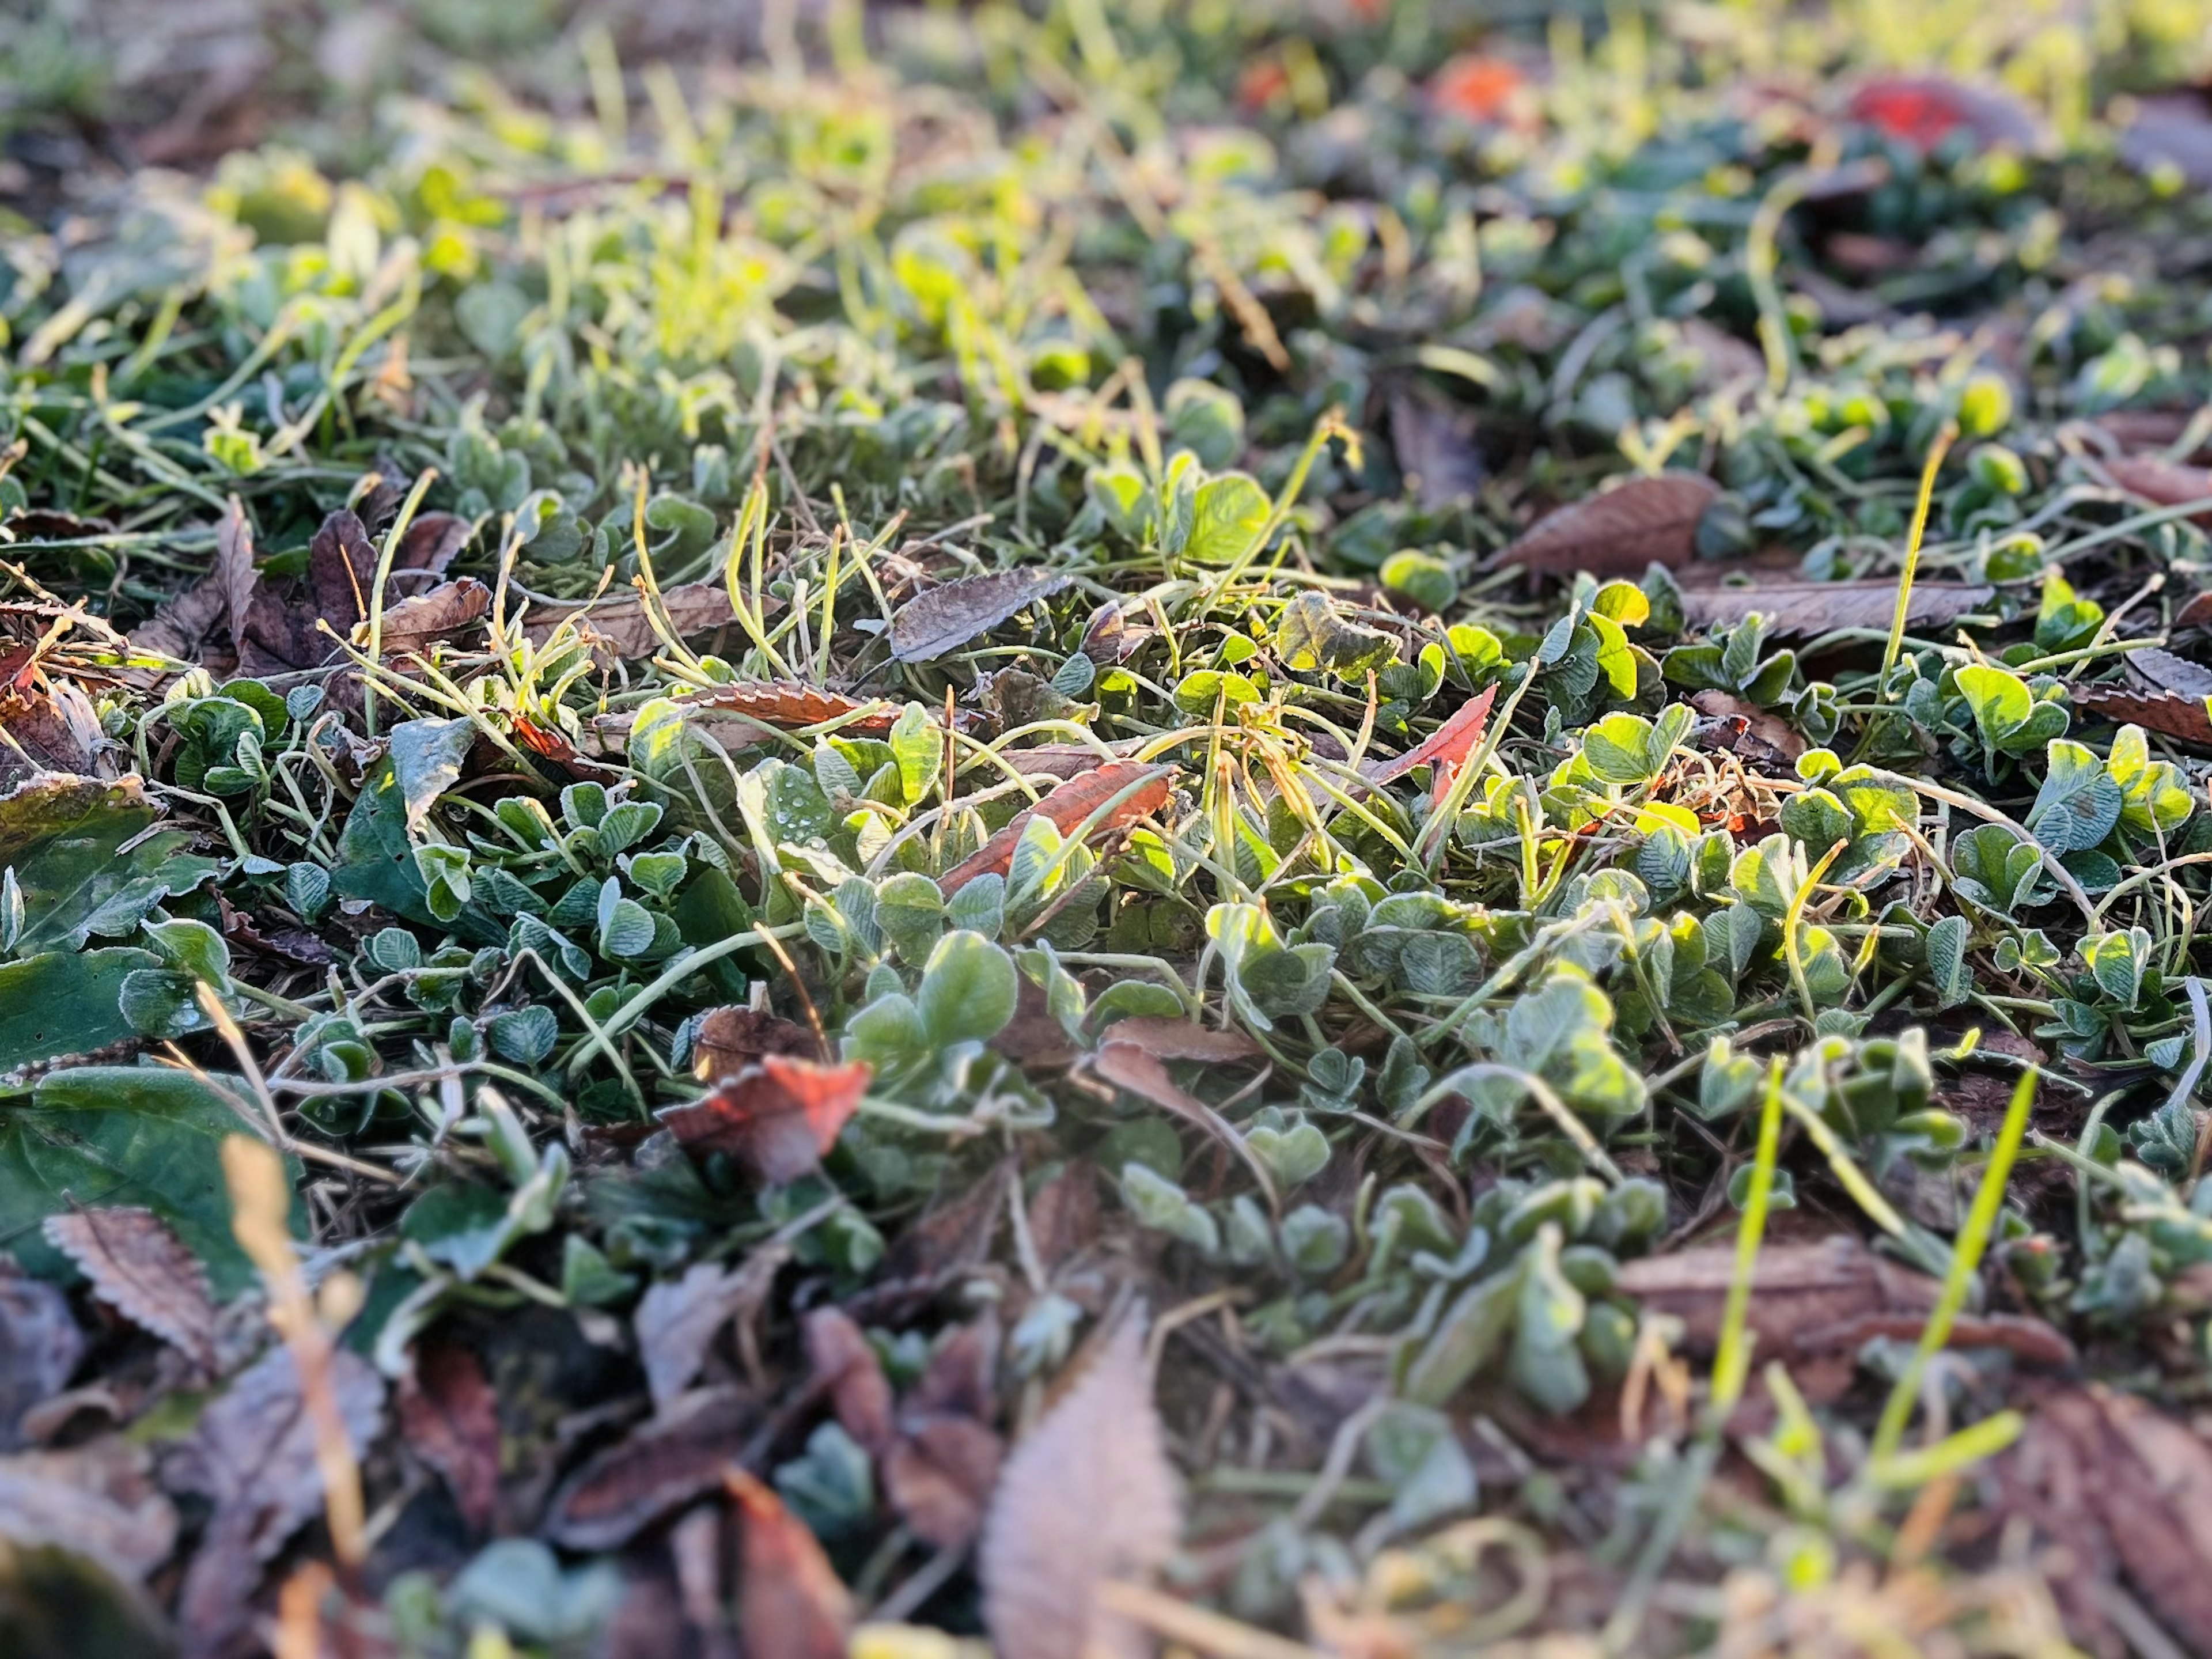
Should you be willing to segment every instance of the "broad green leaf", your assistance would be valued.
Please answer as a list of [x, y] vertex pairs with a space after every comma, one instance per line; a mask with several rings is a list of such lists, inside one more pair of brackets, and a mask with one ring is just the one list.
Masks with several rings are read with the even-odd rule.
[[962, 930], [949, 933], [931, 951], [916, 1001], [932, 1042], [940, 1048], [962, 1041], [987, 1041], [1012, 1021], [1018, 1000], [1018, 980], [1013, 961], [1003, 948], [979, 933]]
[[14, 945], [19, 955], [80, 947], [90, 935], [112, 938], [131, 935], [148, 912], [167, 897], [188, 890], [218, 871], [216, 861], [183, 853], [192, 837], [181, 830], [153, 830], [160, 817], [135, 777], [108, 783], [53, 775], [26, 782], [0, 797], [0, 867], [13, 869], [23, 903], [23, 922]]
[[1181, 550], [1183, 556], [1201, 565], [1226, 566], [1253, 553], [1273, 509], [1267, 495], [1253, 477], [1232, 471], [1212, 478], [1197, 487], [1194, 501], [1194, 516], [1188, 538]]
[[475, 722], [465, 716], [449, 719], [420, 719], [399, 723], [390, 732], [389, 750], [394, 778], [403, 800], [405, 822], [410, 830], [419, 829], [440, 796], [459, 781], [460, 770], [477, 736]]

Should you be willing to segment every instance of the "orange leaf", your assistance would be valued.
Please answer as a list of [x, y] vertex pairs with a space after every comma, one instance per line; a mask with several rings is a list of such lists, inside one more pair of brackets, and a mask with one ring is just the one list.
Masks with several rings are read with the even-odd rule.
[[743, 1648], [749, 1659], [843, 1659], [854, 1615], [849, 1595], [811, 1531], [787, 1510], [773, 1489], [734, 1466], [725, 1475], [725, 1486], [742, 1513], [740, 1619]]
[[1363, 770], [1369, 782], [1378, 787], [1393, 781], [1424, 764], [1450, 769], [1465, 762], [1480, 742], [1498, 689], [1494, 684], [1461, 708], [1436, 732], [1413, 749], [1392, 759], [1368, 762]]
[[873, 1072], [866, 1062], [825, 1065], [793, 1055], [765, 1053], [756, 1064], [720, 1080], [697, 1101], [663, 1109], [659, 1118], [686, 1148], [697, 1154], [720, 1150], [736, 1155], [768, 1184], [785, 1186], [814, 1170], [858, 1108]]
[[1463, 54], [1451, 58], [1438, 71], [1431, 84], [1431, 94], [1438, 107], [1472, 123], [1494, 122], [1505, 114], [1524, 82], [1518, 67], [1502, 58], [1479, 54]]
[[766, 725], [801, 728], [842, 720], [842, 732], [854, 735], [880, 736], [890, 732], [903, 711], [878, 699], [864, 701], [795, 682], [767, 681], [699, 690], [674, 699], [681, 708], [726, 712]]
[[1060, 784], [1034, 807], [1018, 814], [973, 854], [939, 878], [940, 890], [949, 896], [976, 877], [987, 873], [1005, 873], [1024, 828], [1032, 817], [1041, 815], [1066, 836], [1103, 811], [1105, 816], [1093, 827], [1100, 833], [1118, 830], [1165, 805], [1171, 793], [1172, 768], [1118, 761]]

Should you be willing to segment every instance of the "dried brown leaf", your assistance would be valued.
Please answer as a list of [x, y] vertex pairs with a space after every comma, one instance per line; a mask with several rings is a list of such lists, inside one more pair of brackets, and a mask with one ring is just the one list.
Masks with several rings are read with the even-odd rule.
[[[663, 648], [663, 641], [643, 598], [633, 589], [582, 602], [540, 601], [533, 604], [521, 627], [524, 635], [533, 644], [543, 645], [562, 622], [574, 617], [588, 638], [611, 659], [632, 659], [648, 657]], [[714, 583], [694, 583], [663, 589], [660, 607], [678, 636], [688, 639], [735, 624], [736, 617], [725, 587]]]
[[2124, 660], [2129, 672], [2155, 690], [2201, 702], [2212, 695], [2212, 669], [2156, 647], [2137, 647], [2129, 652]]
[[760, 1180], [770, 1185], [785, 1186], [814, 1171], [857, 1110], [873, 1071], [867, 1062], [823, 1064], [793, 1054], [767, 1054], [734, 1075], [720, 1078], [698, 1100], [662, 1109], [659, 1118], [695, 1154], [723, 1150], [741, 1159]]
[[1480, 489], [1487, 472], [1477, 441], [1477, 423], [1474, 412], [1408, 386], [1395, 391], [1389, 399], [1391, 444], [1400, 471], [1423, 507], [1433, 510], [1473, 496]]
[[500, 1430], [495, 1398], [480, 1361], [471, 1350], [456, 1343], [438, 1343], [416, 1350], [413, 1369], [400, 1382], [397, 1401], [400, 1431], [410, 1450], [444, 1479], [465, 1521], [479, 1530], [489, 1526], [496, 1507], [500, 1471]]
[[1003, 1456], [1003, 1441], [994, 1430], [971, 1418], [948, 1414], [925, 1418], [902, 1431], [883, 1455], [881, 1468], [885, 1494], [907, 1527], [931, 1547], [942, 1549], [965, 1546], [980, 1531], [999, 1476]]
[[1263, 1052], [1256, 1042], [1239, 1028], [1200, 1026], [1188, 1021], [1164, 1017], [1138, 1016], [1117, 1020], [1104, 1029], [1107, 1042], [1131, 1044], [1158, 1060], [1230, 1063], [1258, 1059]]
[[705, 1080], [731, 1074], [769, 1054], [811, 1057], [818, 1053], [818, 1044], [805, 1026], [766, 1012], [738, 1006], [723, 1006], [708, 1010], [702, 1017], [695, 1040], [695, 1074]]
[[1037, 1257], [1048, 1273], [1097, 1242], [1102, 1215], [1096, 1168], [1087, 1159], [1072, 1159], [1030, 1198], [1028, 1208], [1029, 1227]]
[[54, 1544], [90, 1556], [128, 1582], [141, 1582], [167, 1559], [174, 1547], [178, 1524], [175, 1509], [155, 1486], [149, 1452], [116, 1434], [63, 1451], [29, 1452], [0, 1459], [0, 1534], [21, 1545]]
[[1067, 573], [1018, 568], [961, 579], [929, 589], [905, 605], [893, 617], [890, 637], [893, 658], [902, 662], [930, 661], [1000, 625], [1026, 607], [1065, 588], [1072, 579]]
[[[2180, 506], [2200, 501], [2212, 503], [2212, 470], [2171, 460], [2159, 455], [2142, 454], [2106, 458], [2100, 465], [2118, 488], [2156, 506]], [[2193, 523], [2212, 524], [2212, 504], [2203, 511], [2191, 515]]]
[[[1938, 1281], [1879, 1256], [1852, 1236], [1837, 1235], [1816, 1243], [1770, 1244], [1761, 1250], [1753, 1273], [1748, 1322], [1766, 1350], [1786, 1357], [1852, 1352], [1873, 1336], [1917, 1337], [1941, 1289]], [[1735, 1265], [1733, 1244], [1699, 1247], [1624, 1263], [1617, 1282], [1622, 1293], [1682, 1320], [1691, 1345], [1708, 1352], [1717, 1343]], [[2062, 1334], [2041, 1321], [2016, 1315], [1960, 1318], [1951, 1337], [1954, 1346], [2000, 1346], [2032, 1363], [2058, 1366], [2071, 1363], [2075, 1352]]]
[[[379, 639], [380, 651], [387, 657], [427, 653], [433, 646], [451, 642], [489, 617], [492, 600], [491, 591], [472, 577], [463, 577], [398, 600], [385, 610]], [[356, 644], [366, 644], [365, 629], [356, 627]]]
[[[1704, 628], [1736, 623], [1754, 611], [1766, 619], [1771, 632], [1785, 636], [1814, 635], [1840, 629], [1888, 629], [1893, 619], [1899, 584], [1893, 580], [1831, 582], [1795, 580], [1682, 586], [1684, 616], [1692, 627]], [[1907, 623], [1917, 627], [1941, 627], [1990, 603], [1996, 590], [1987, 584], [1916, 582], [1908, 604]]]
[[2135, 118], [2120, 136], [2119, 155], [2130, 166], [2144, 173], [2172, 168], [2188, 186], [2200, 190], [2212, 185], [2212, 113], [2200, 91], [2191, 89], [2176, 93], [2154, 94], [2136, 100]]
[[2057, 1585], [2077, 1620], [2094, 1626], [2102, 1622], [2105, 1599], [2096, 1593], [2096, 1580], [2118, 1574], [2131, 1582], [2183, 1652], [2212, 1653], [2212, 1448], [2198, 1432], [2138, 1399], [2095, 1386], [2048, 1395], [2031, 1412], [2024, 1436], [1998, 1466], [2000, 1503], [2004, 1512], [2033, 1522], [2054, 1541], [2064, 1545], [2079, 1583]]
[[680, 1279], [656, 1281], [646, 1292], [635, 1312], [633, 1325], [655, 1410], [665, 1413], [700, 1373], [714, 1337], [756, 1292], [744, 1271], [726, 1269], [710, 1261], [690, 1266]]
[[1110, 763], [1059, 785], [1034, 807], [1019, 813], [974, 854], [939, 878], [939, 889], [949, 896], [976, 877], [986, 873], [1006, 873], [1028, 821], [1034, 816], [1042, 816], [1064, 835], [1072, 834], [1096, 815], [1104, 813], [1091, 832], [1106, 836], [1164, 806], [1171, 796], [1173, 772], [1170, 767], [1127, 761]]
[[90, 1280], [94, 1293], [133, 1322], [170, 1343], [206, 1373], [216, 1370], [217, 1310], [204, 1267], [164, 1220], [149, 1210], [135, 1206], [75, 1211], [47, 1217], [43, 1228], [46, 1240], [72, 1260]]
[[1142, 1655], [1147, 1646], [1143, 1633], [1100, 1605], [1099, 1587], [1110, 1579], [1142, 1577], [1163, 1563], [1174, 1547], [1180, 1530], [1180, 1496], [1152, 1396], [1142, 1318], [1125, 1317], [1036, 1427], [1008, 1456], [985, 1526], [980, 1554], [987, 1625], [1002, 1659], [1073, 1659]]
[[1470, 757], [1480, 742], [1498, 688], [1492, 685], [1462, 706], [1433, 734], [1413, 748], [1391, 759], [1367, 762], [1362, 772], [1370, 783], [1380, 786], [1394, 781], [1425, 764], [1439, 769], [1439, 781], [1448, 788], [1450, 773]]
[[2078, 683], [2069, 689], [2069, 701], [2081, 713], [2118, 724], [2133, 724], [2193, 747], [2212, 748], [2212, 714], [2208, 714], [2207, 697], [2212, 695], [2212, 671], [2164, 651], [2151, 647], [2140, 647], [2127, 655], [2128, 669], [2149, 689], [2126, 683]]
[[882, 736], [889, 733], [902, 713], [902, 707], [880, 699], [859, 699], [819, 688], [787, 681], [761, 681], [688, 692], [674, 699], [679, 707], [711, 723], [716, 719], [758, 727], [802, 728], [838, 722], [837, 731], [849, 736]]
[[1687, 700], [1691, 705], [1710, 719], [1742, 722], [1741, 730], [1786, 761], [1793, 762], [1808, 750], [1806, 739], [1785, 721], [1753, 704], [1718, 690], [1708, 689], [1693, 693]]
[[543, 1531], [550, 1540], [563, 1548], [581, 1551], [612, 1550], [720, 1483], [723, 1466], [740, 1451], [760, 1421], [760, 1407], [750, 1395], [733, 1388], [697, 1389], [625, 1440], [588, 1461], [556, 1496]]
[[190, 590], [159, 608], [153, 617], [131, 634], [132, 647], [184, 662], [202, 664], [215, 672], [226, 672], [236, 663], [243, 628], [256, 581], [252, 531], [238, 497], [231, 496], [217, 528], [215, 556], [208, 575]]
[[57, 1287], [23, 1274], [10, 1260], [0, 1257], [0, 1451], [21, 1444], [18, 1427], [25, 1412], [64, 1389], [84, 1353], [84, 1337], [72, 1316], [66, 1297]]
[[805, 1343], [814, 1379], [829, 1391], [837, 1421], [859, 1445], [873, 1454], [882, 1452], [890, 1443], [895, 1433], [893, 1391], [877, 1353], [857, 1322], [836, 1308], [823, 1308], [808, 1314], [804, 1325]]
[[850, 1596], [810, 1529], [790, 1512], [770, 1488], [742, 1470], [732, 1469], [725, 1482], [743, 1517], [739, 1615], [740, 1632], [746, 1659], [844, 1659], [854, 1616]]
[[1581, 571], [1601, 576], [1639, 574], [1653, 562], [1672, 568], [1686, 564], [1694, 556], [1696, 530], [1705, 509], [1720, 492], [1717, 484], [1698, 474], [1673, 472], [1633, 477], [1609, 489], [1554, 510], [1487, 562], [1492, 567], [1516, 563], [1532, 574], [1571, 575]]
[[[194, 1437], [180, 1449], [169, 1471], [173, 1483], [213, 1499], [216, 1512], [206, 1536], [185, 1575], [179, 1599], [179, 1620], [203, 1650], [212, 1650], [243, 1626], [264, 1565], [323, 1506], [324, 1482], [315, 1455], [315, 1431], [289, 1349], [279, 1346], [246, 1370], [202, 1416]], [[374, 1367], [350, 1350], [338, 1349], [331, 1355], [330, 1382], [356, 1458], [363, 1457], [376, 1436], [382, 1413], [384, 1386]]]

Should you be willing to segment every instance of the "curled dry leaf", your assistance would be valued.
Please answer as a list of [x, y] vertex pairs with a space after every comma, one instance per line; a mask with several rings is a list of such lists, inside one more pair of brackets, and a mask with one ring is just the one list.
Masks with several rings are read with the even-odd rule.
[[893, 658], [901, 662], [931, 661], [1000, 625], [1029, 605], [1064, 589], [1072, 579], [1066, 573], [1017, 568], [957, 580], [927, 591], [905, 605], [893, 618], [890, 636]]
[[1001, 1468], [1004, 1442], [987, 1421], [996, 1411], [994, 1378], [1000, 1332], [996, 1319], [988, 1315], [955, 1331], [937, 1347], [920, 1379], [899, 1405], [896, 1436], [882, 1457], [884, 1490], [901, 1517], [916, 1535], [938, 1549], [963, 1546], [979, 1533]]
[[9, 1259], [0, 1258], [0, 1452], [21, 1443], [18, 1426], [25, 1413], [65, 1388], [84, 1352], [85, 1340], [70, 1312], [66, 1297], [55, 1286], [25, 1275]]
[[772, 1489], [743, 1470], [732, 1468], [725, 1477], [726, 1487], [742, 1515], [739, 1626], [746, 1659], [844, 1659], [854, 1618], [850, 1595], [809, 1528], [788, 1510]]
[[1136, 1016], [1117, 1020], [1106, 1028], [1107, 1042], [1132, 1045], [1161, 1060], [1199, 1060], [1212, 1063], [1231, 1063], [1258, 1059], [1264, 1051], [1241, 1027], [1207, 1027], [1167, 1017]]
[[1180, 1533], [1180, 1499], [1175, 1473], [1167, 1460], [1145, 1352], [1145, 1322], [1133, 1314], [1101, 1344], [1061, 1398], [1008, 1456], [983, 1532], [980, 1559], [987, 1625], [1002, 1659], [1120, 1659], [1147, 1651], [1144, 1634], [1101, 1605], [1099, 1588], [1111, 1579], [1140, 1577], [1165, 1562]]
[[791, 681], [761, 681], [688, 692], [674, 699], [680, 708], [710, 722], [716, 717], [768, 727], [791, 729], [836, 724], [837, 731], [849, 736], [882, 736], [889, 733], [902, 713], [901, 707], [878, 699], [864, 700]]
[[218, 1315], [204, 1267], [171, 1228], [150, 1210], [134, 1206], [74, 1211], [46, 1217], [43, 1230], [49, 1243], [70, 1258], [90, 1280], [94, 1294], [136, 1324], [175, 1346], [204, 1373], [217, 1367], [216, 1330]]
[[399, 1427], [407, 1447], [443, 1478], [465, 1521], [479, 1530], [490, 1525], [496, 1507], [500, 1472], [500, 1430], [495, 1397], [480, 1361], [469, 1348], [450, 1342], [430, 1345], [416, 1351], [412, 1370], [400, 1382], [397, 1398]]
[[1570, 576], [1580, 571], [1602, 576], [1639, 574], [1653, 562], [1673, 568], [1688, 563], [1695, 555], [1695, 536], [1704, 513], [1720, 492], [1717, 484], [1699, 474], [1672, 472], [1632, 477], [1601, 493], [1553, 511], [1486, 562], [1490, 568], [1516, 563], [1531, 574]]
[[1437, 768], [1439, 789], [1449, 787], [1449, 775], [1472, 755], [1481, 739], [1498, 690], [1494, 684], [1459, 708], [1438, 730], [1413, 749], [1394, 758], [1367, 762], [1361, 770], [1369, 782], [1378, 787], [1394, 781], [1425, 764]]
[[[1841, 629], [1887, 629], [1893, 620], [1898, 591], [1896, 580], [1830, 582], [1790, 580], [1740, 584], [1682, 585], [1682, 603], [1686, 619], [1697, 629], [1733, 624], [1755, 612], [1765, 619], [1771, 633], [1785, 636], [1814, 635]], [[1987, 584], [1916, 582], [1908, 602], [1906, 622], [1914, 627], [1942, 627], [1990, 603], [1996, 590]]]
[[1065, 836], [1097, 817], [1091, 834], [1105, 835], [1124, 828], [1166, 805], [1172, 793], [1172, 768], [1127, 761], [1109, 763], [1059, 785], [1034, 807], [1019, 813], [974, 854], [939, 878], [939, 888], [948, 896], [981, 874], [1006, 872], [1022, 834], [1031, 817], [1042, 816]]
[[787, 1185], [816, 1170], [860, 1103], [873, 1070], [866, 1062], [823, 1064], [790, 1054], [766, 1054], [738, 1073], [720, 1079], [697, 1101], [662, 1109], [659, 1119], [695, 1155], [719, 1150], [735, 1155], [769, 1185]]
[[[1854, 1237], [1838, 1235], [1818, 1243], [1770, 1244], [1761, 1250], [1754, 1270], [1748, 1320], [1765, 1351], [1785, 1356], [1853, 1352], [1872, 1336], [1917, 1338], [1941, 1290], [1938, 1281], [1878, 1255]], [[1707, 1352], [1717, 1343], [1735, 1267], [1734, 1245], [1699, 1247], [1624, 1263], [1617, 1282], [1623, 1293], [1683, 1321], [1689, 1342]], [[2031, 1364], [2060, 1368], [2074, 1362], [2075, 1351], [2063, 1335], [2039, 1318], [2001, 1314], [1958, 1319], [1953, 1329], [1953, 1346], [2001, 1347]]]
[[618, 1548], [643, 1530], [719, 1485], [723, 1467], [739, 1452], [761, 1420], [760, 1406], [750, 1395], [733, 1388], [698, 1389], [619, 1443], [590, 1459], [556, 1495], [543, 1528], [544, 1537], [562, 1548], [587, 1552]]
[[771, 1013], [737, 1006], [725, 1006], [708, 1010], [702, 1018], [695, 1042], [695, 1074], [706, 1080], [732, 1074], [769, 1054], [808, 1057], [817, 1053], [817, 1042], [805, 1026]]

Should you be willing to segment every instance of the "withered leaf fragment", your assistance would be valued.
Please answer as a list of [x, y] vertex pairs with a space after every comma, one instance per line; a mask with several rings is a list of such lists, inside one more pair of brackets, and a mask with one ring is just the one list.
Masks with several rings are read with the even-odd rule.
[[[1766, 620], [1770, 632], [1781, 636], [1809, 636], [1843, 629], [1887, 629], [1893, 619], [1899, 584], [1893, 580], [1830, 582], [1795, 580], [1735, 584], [1682, 584], [1681, 593], [1685, 617], [1692, 627], [1704, 628], [1736, 623], [1755, 612]], [[1912, 627], [1942, 627], [1990, 603], [1996, 590], [1985, 583], [1917, 582], [1908, 600], [1906, 621]]]
[[1491, 567], [1517, 564], [1531, 574], [1571, 575], [1581, 571], [1601, 576], [1639, 574], [1653, 562], [1672, 568], [1688, 563], [1695, 556], [1697, 528], [1705, 512], [1720, 492], [1718, 484], [1699, 474], [1671, 472], [1633, 477], [1596, 495], [1555, 509], [1486, 562]]
[[760, 1421], [761, 1409], [752, 1396], [734, 1388], [700, 1389], [679, 1400], [671, 1411], [641, 1427], [625, 1440], [591, 1458], [556, 1496], [543, 1529], [544, 1537], [562, 1548], [580, 1551], [613, 1550], [720, 1483], [724, 1465], [738, 1453]]
[[1176, 1544], [1181, 1525], [1178, 1484], [1167, 1460], [1145, 1351], [1145, 1322], [1132, 1314], [1098, 1347], [1064, 1395], [1007, 1458], [984, 1530], [980, 1555], [987, 1626], [1002, 1659], [1133, 1659], [1149, 1650], [1144, 1633], [1101, 1605], [1099, 1588], [1111, 1579], [1139, 1577], [1162, 1565]]
[[1034, 807], [1019, 813], [974, 854], [938, 878], [941, 891], [949, 896], [981, 874], [1006, 872], [1024, 828], [1032, 817], [1042, 816], [1064, 836], [1072, 833], [1097, 814], [1103, 813], [1093, 833], [1103, 835], [1121, 829], [1166, 805], [1171, 794], [1173, 773], [1170, 767], [1118, 760], [1060, 784]]
[[204, 1267], [169, 1226], [150, 1210], [132, 1206], [72, 1211], [47, 1217], [43, 1226], [47, 1240], [72, 1260], [90, 1280], [94, 1295], [143, 1328], [168, 1341], [204, 1372], [216, 1369], [216, 1309]]
[[726, 1487], [742, 1515], [739, 1624], [746, 1659], [844, 1659], [854, 1616], [850, 1596], [810, 1529], [787, 1510], [772, 1489], [743, 1470], [732, 1468], [726, 1476]]
[[414, 1367], [399, 1386], [397, 1401], [400, 1431], [409, 1449], [443, 1477], [464, 1519], [477, 1529], [489, 1526], [496, 1506], [500, 1469], [500, 1431], [495, 1398], [480, 1361], [471, 1350], [455, 1342], [428, 1345], [416, 1352]]
[[823, 1064], [790, 1054], [767, 1054], [735, 1074], [720, 1079], [697, 1101], [662, 1109], [659, 1118], [694, 1154], [725, 1150], [742, 1160], [760, 1180], [771, 1185], [787, 1185], [817, 1169], [860, 1105], [873, 1069], [866, 1062]]
[[1002, 623], [1029, 605], [1064, 589], [1073, 579], [1067, 573], [1030, 568], [1014, 568], [960, 579], [928, 590], [905, 605], [893, 618], [890, 635], [893, 658], [902, 663], [933, 660]]

